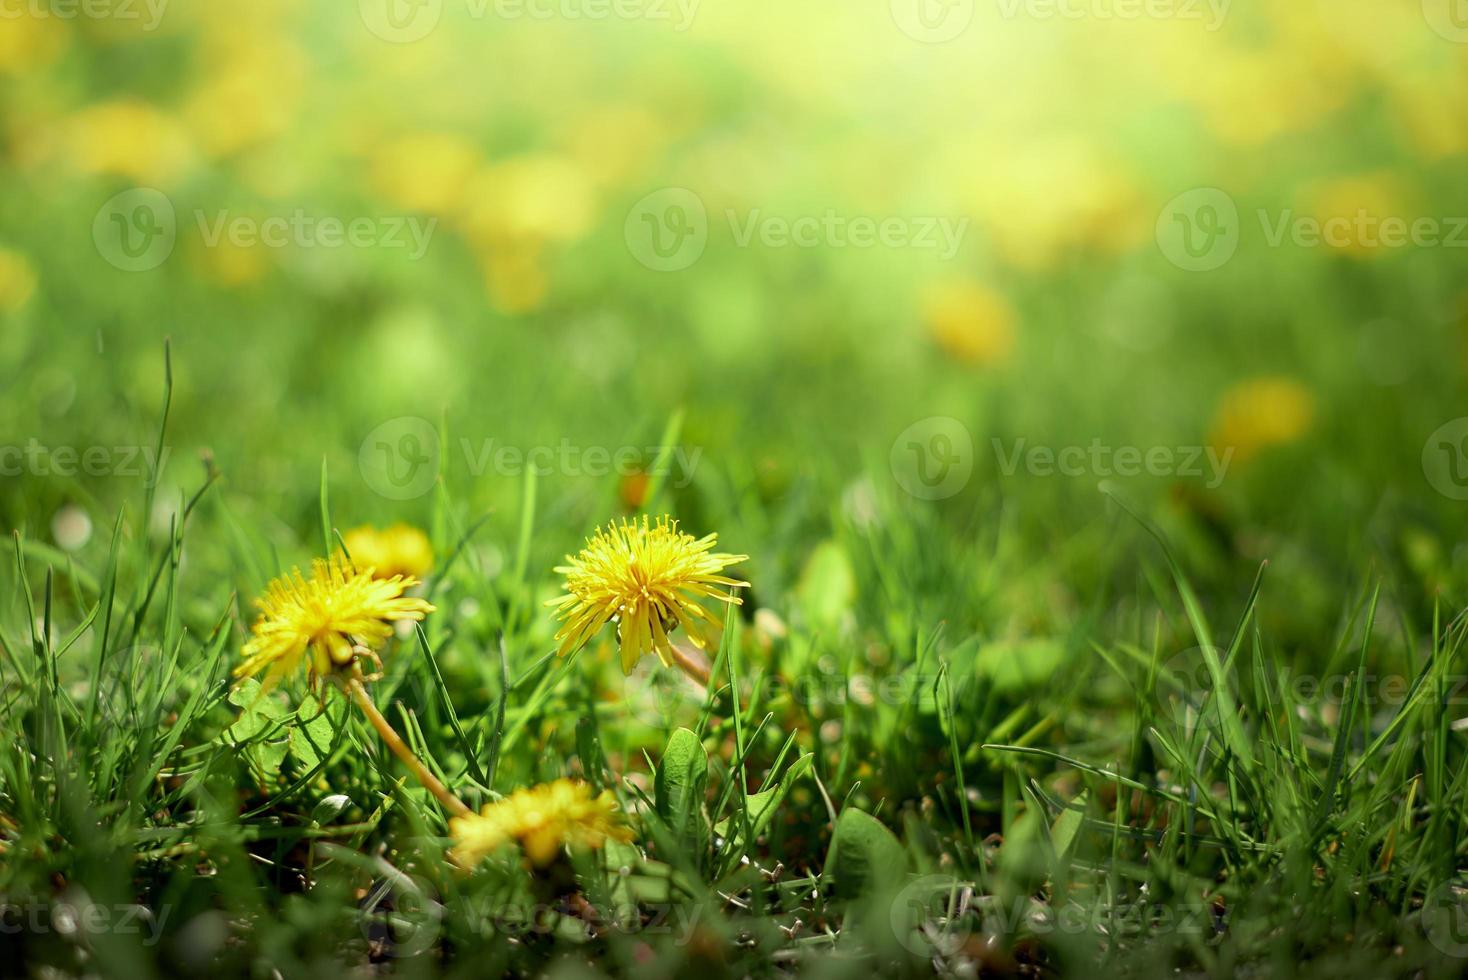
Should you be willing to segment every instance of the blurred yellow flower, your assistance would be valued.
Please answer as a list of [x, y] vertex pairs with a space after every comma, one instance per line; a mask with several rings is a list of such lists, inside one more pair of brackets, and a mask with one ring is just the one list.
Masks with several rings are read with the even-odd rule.
[[957, 280], [934, 284], [926, 288], [921, 300], [923, 316], [931, 336], [942, 350], [959, 361], [980, 366], [993, 366], [1007, 362], [1015, 342], [1015, 313], [1005, 297], [981, 283], [971, 280]]
[[1314, 398], [1310, 390], [1297, 380], [1281, 376], [1262, 376], [1239, 382], [1225, 391], [1215, 415], [1210, 437], [1210, 444], [1223, 450], [1233, 449], [1235, 461], [1244, 462], [1268, 447], [1293, 443], [1309, 430], [1314, 414]]
[[225, 287], [236, 288], [257, 282], [264, 278], [270, 268], [269, 249], [259, 243], [249, 245], [237, 244], [227, 235], [221, 235], [219, 239], [210, 246], [198, 241], [191, 245], [190, 253], [195, 269], [200, 272], [204, 279]]
[[264, 596], [256, 601], [261, 614], [252, 628], [252, 636], [242, 649], [243, 662], [234, 670], [235, 677], [251, 677], [268, 668], [264, 684], [268, 687], [295, 670], [309, 654], [308, 668], [313, 681], [356, 662], [360, 646], [370, 651], [380, 648], [392, 634], [394, 621], [420, 621], [435, 608], [423, 599], [403, 595], [417, 580], [404, 576], [379, 581], [350, 567], [337, 555], [329, 561], [315, 560], [310, 580], [303, 579], [298, 569], [271, 582]]
[[192, 156], [192, 147], [186, 130], [172, 115], [146, 103], [129, 98], [94, 104], [79, 111], [62, 122], [62, 149], [71, 165], [86, 174], [108, 174], [124, 176], [145, 184], [168, 183], [187, 167]]
[[656, 159], [670, 139], [668, 121], [643, 106], [620, 104], [597, 104], [590, 107], [574, 119], [563, 139], [580, 168], [603, 188], [625, 187], [636, 178]]
[[554, 571], [565, 575], [567, 594], [547, 602], [564, 622], [555, 637], [564, 656], [590, 639], [609, 622], [617, 623], [623, 672], [629, 675], [643, 656], [654, 651], [667, 667], [677, 663], [668, 635], [681, 625], [694, 645], [706, 650], [717, 643], [722, 621], [699, 604], [703, 598], [738, 605], [743, 601], [720, 587], [748, 587], [748, 583], [718, 574], [726, 567], [745, 560], [749, 556], [710, 552], [717, 541], [716, 533], [697, 539], [678, 530], [677, 522], [663, 516], [652, 525], [645, 516], [641, 520], [608, 525], [589, 539], [585, 548]]
[[549, 153], [535, 153], [508, 159], [482, 169], [468, 181], [461, 206], [461, 223], [470, 238], [481, 243], [493, 243], [508, 239], [525, 239], [571, 243], [587, 234], [595, 218], [595, 196], [591, 176], [570, 157]]
[[1409, 242], [1411, 225], [1420, 215], [1414, 214], [1403, 182], [1390, 172], [1375, 172], [1334, 178], [1313, 183], [1304, 189], [1302, 209], [1320, 223], [1322, 244], [1357, 258], [1379, 257]]
[[5, 29], [0, 30], [0, 75], [6, 74], [20, 76], [43, 69], [53, 63], [65, 49], [70, 38], [66, 24], [55, 16], [35, 16], [19, 11], [0, 17]]
[[1388, 78], [1392, 108], [1391, 116], [1404, 131], [1419, 153], [1429, 161], [1468, 152], [1468, 79], [1455, 79], [1449, 76], [1405, 72]]
[[481, 265], [485, 286], [495, 307], [505, 314], [516, 314], [530, 312], [541, 306], [549, 292], [549, 281], [542, 257], [543, 247], [536, 241], [504, 242], [486, 247], [481, 251]]
[[381, 530], [367, 525], [349, 530], [343, 537], [353, 567], [362, 570], [370, 570], [375, 578], [384, 579], [399, 576], [422, 577], [432, 569], [434, 564], [434, 553], [427, 535], [419, 529], [404, 523], [397, 523]]
[[35, 291], [37, 280], [35, 269], [23, 254], [0, 247], [0, 312], [11, 313], [16, 312], [28, 301]]
[[495, 803], [485, 806], [480, 813], [456, 817], [449, 822], [449, 832], [455, 843], [452, 856], [461, 867], [469, 869], [511, 842], [519, 846], [527, 863], [535, 868], [550, 865], [565, 847], [581, 850], [602, 848], [608, 839], [626, 842], [633, 836], [624, 823], [616, 801], [609, 789], [594, 796], [588, 783], [560, 778], [550, 783], [517, 791]]
[[1200, 109], [1204, 120], [1218, 138], [1229, 146], [1256, 147], [1278, 136], [1305, 129], [1344, 103], [1348, 89], [1316, 60], [1301, 57], [1298, 49], [1243, 51], [1217, 48], [1207, 53], [1195, 53], [1173, 78], [1182, 95]]
[[479, 154], [472, 145], [455, 133], [411, 133], [389, 141], [371, 156], [370, 177], [374, 190], [395, 207], [447, 216], [454, 212], [463, 196], [465, 186], [480, 164]]
[[204, 46], [200, 60], [206, 74], [184, 104], [183, 115], [204, 153], [221, 158], [280, 136], [296, 118], [302, 92], [306, 90], [307, 58], [300, 48], [288, 41], [260, 30], [237, 36], [226, 36]]
[[1084, 138], [1071, 137], [1044, 139], [1008, 148], [1005, 153], [990, 154], [974, 162], [969, 194], [972, 207], [1008, 262], [1027, 269], [1048, 269], [1068, 253], [1086, 248], [1112, 254], [1134, 248], [1152, 232], [1139, 190], [1130, 174]]

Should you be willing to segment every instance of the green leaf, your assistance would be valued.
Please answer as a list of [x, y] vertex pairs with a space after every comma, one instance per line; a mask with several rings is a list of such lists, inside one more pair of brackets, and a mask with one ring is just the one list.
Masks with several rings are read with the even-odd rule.
[[715, 832], [729, 840], [724, 853], [733, 856], [742, 855], [751, 841], [756, 840], [770, 824], [780, 805], [798, 780], [813, 768], [814, 754], [809, 753], [790, 764], [774, 787], [745, 797], [744, 813], [748, 816], [749, 836], [747, 841], [744, 836], [745, 822], [737, 810], [732, 816], [718, 822]]
[[658, 814], [673, 831], [684, 846], [700, 852], [706, 837], [706, 824], [703, 809], [708, 772], [708, 757], [702, 743], [695, 733], [685, 728], [679, 728], [671, 735], [655, 778], [655, 802]]
[[855, 602], [856, 583], [849, 559], [841, 545], [836, 540], [827, 540], [816, 547], [807, 561], [796, 589], [798, 603], [808, 622], [813, 628], [825, 630], [837, 628]]
[[239, 716], [227, 731], [228, 738], [235, 743], [245, 742], [258, 736], [262, 731], [283, 721], [289, 714], [289, 709], [275, 699], [265, 695], [258, 681], [248, 677], [229, 693], [228, 701], [241, 709]]
[[1071, 806], [1063, 809], [1052, 825], [1050, 831], [1053, 845], [1058, 856], [1065, 857], [1070, 852], [1080, 830], [1085, 822], [1085, 808], [1087, 800], [1087, 794], [1083, 792], [1073, 801]]
[[998, 694], [1012, 696], [1039, 687], [1052, 680], [1063, 668], [1066, 657], [1065, 647], [1060, 641], [1049, 638], [1032, 638], [989, 644], [981, 649], [976, 659], [977, 675]]
[[307, 695], [296, 712], [296, 724], [289, 729], [288, 737], [290, 754], [308, 770], [316, 768], [328, 753], [334, 739], [335, 729], [324, 705], [312, 695]]
[[907, 854], [898, 839], [877, 819], [855, 808], [847, 808], [840, 813], [823, 874], [833, 881], [837, 897], [856, 898], [901, 884], [907, 871]]

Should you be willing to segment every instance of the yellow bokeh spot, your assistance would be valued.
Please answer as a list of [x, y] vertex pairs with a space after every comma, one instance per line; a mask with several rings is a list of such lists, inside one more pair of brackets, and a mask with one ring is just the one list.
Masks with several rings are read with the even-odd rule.
[[415, 133], [389, 141], [371, 156], [370, 177], [373, 189], [395, 207], [447, 216], [455, 210], [468, 182], [480, 164], [479, 153], [464, 138], [448, 133]]
[[1209, 442], [1222, 450], [1234, 449], [1234, 460], [1244, 462], [1269, 447], [1294, 443], [1306, 434], [1313, 422], [1315, 405], [1313, 393], [1300, 381], [1282, 376], [1262, 376], [1239, 382], [1225, 392], [1217, 409]]
[[930, 335], [939, 347], [951, 357], [964, 363], [985, 366], [1000, 365], [1009, 359], [1015, 343], [1015, 313], [1005, 296], [982, 284], [969, 279], [936, 284], [926, 289], [921, 301], [923, 316]]
[[25, 256], [17, 252], [0, 248], [0, 312], [13, 313], [25, 305], [34, 293], [37, 283], [37, 276], [34, 268]]
[[147, 103], [130, 98], [93, 104], [77, 112], [62, 122], [62, 151], [72, 166], [83, 173], [96, 175], [107, 174], [127, 177], [144, 184], [167, 183], [183, 172], [191, 161], [193, 151], [188, 132], [174, 116]]

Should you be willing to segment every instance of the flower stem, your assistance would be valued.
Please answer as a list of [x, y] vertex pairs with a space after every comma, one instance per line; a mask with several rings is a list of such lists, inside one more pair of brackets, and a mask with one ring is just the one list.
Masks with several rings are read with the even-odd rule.
[[361, 674], [357, 672], [343, 680], [343, 686], [389, 748], [427, 789], [432, 793], [453, 816], [466, 816], [471, 814], [470, 809], [449, 791], [437, 777], [419, 760], [378, 709], [362, 682]]
[[677, 666], [689, 677], [704, 687], [708, 687], [711, 677], [711, 666], [700, 652], [685, 648], [675, 643], [667, 645]]

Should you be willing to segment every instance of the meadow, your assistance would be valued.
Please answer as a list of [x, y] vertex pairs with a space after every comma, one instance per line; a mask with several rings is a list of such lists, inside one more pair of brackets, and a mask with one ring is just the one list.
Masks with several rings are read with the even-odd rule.
[[0, 868], [0, 974], [22, 976], [905, 976], [1458, 977], [1468, 956], [1468, 618], [1468, 286], [1468, 22], [1451, 2], [975, 0], [368, 0], [332, 7], [271, 0], [0, 0]]

